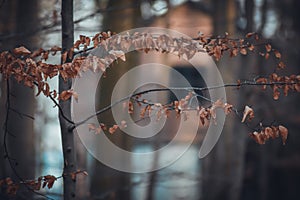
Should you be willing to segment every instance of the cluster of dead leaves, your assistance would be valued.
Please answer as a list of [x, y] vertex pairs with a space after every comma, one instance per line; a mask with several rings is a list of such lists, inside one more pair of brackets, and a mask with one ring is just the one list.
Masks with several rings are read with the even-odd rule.
[[0, 188], [1, 188], [5, 189], [6, 193], [10, 195], [15, 195], [17, 191], [19, 188], [19, 184], [14, 183], [10, 177], [8, 177], [5, 179], [0, 180]]
[[198, 38], [202, 46], [210, 56], [212, 56], [218, 61], [223, 56], [224, 52], [229, 52], [230, 56], [230, 57], [234, 57], [238, 55], [238, 54], [247, 55], [248, 51], [254, 51], [255, 47], [256, 44], [250, 42], [250, 38], [254, 37], [256, 42], [260, 39], [257, 33], [250, 33], [246, 34], [245, 38], [240, 39], [236, 39], [230, 38], [228, 33], [227, 33], [222, 37], [220, 36], [216, 38], [211, 38], [211, 36], [206, 36], [202, 34]]
[[[60, 94], [50, 88], [47, 79], [52, 78], [60, 74], [64, 80], [76, 77], [86, 70], [91, 70], [94, 72], [101, 70], [104, 74], [106, 70], [115, 60], [120, 59], [126, 62], [125, 52], [132, 50], [140, 50], [145, 52], [156, 51], [163, 53], [172, 53], [190, 60], [197, 52], [205, 52], [219, 60], [225, 51], [229, 51], [231, 56], [235, 56], [239, 53], [246, 55], [247, 51], [253, 51], [255, 48], [255, 44], [250, 43], [249, 38], [260, 39], [256, 33], [248, 33], [244, 39], [230, 39], [226, 33], [224, 37], [219, 37], [215, 38], [202, 35], [197, 39], [179, 38], [174, 38], [166, 34], [159, 35], [155, 35], [145, 32], [141, 33], [137, 32], [133, 34], [122, 34], [116, 35], [110, 31], [98, 33], [91, 37], [80, 35], [79, 39], [75, 42], [72, 48], [63, 52], [60, 47], [54, 46], [47, 50], [41, 48], [33, 52], [23, 46], [14, 49], [10, 52], [6, 51], [0, 54], [0, 72], [6, 78], [13, 76], [18, 82], [22, 82], [27, 86], [32, 88], [35, 84], [38, 89], [37, 95], [42, 93], [46, 96], [50, 96], [63, 100], [67, 100], [71, 97], [77, 97], [76, 93], [68, 91]], [[74, 55], [90, 50], [98, 48], [103, 52], [100, 57], [96, 56], [80, 56], [73, 58]], [[61, 55], [62, 64], [49, 64], [46, 62], [50, 55], [55, 56], [58, 51]], [[276, 58], [280, 59], [281, 55], [278, 51], [272, 48], [268, 43], [265, 47], [266, 51], [264, 55], [267, 59], [272, 51]], [[284, 68], [285, 64], [281, 61], [278, 65], [279, 68]]]
[[257, 131], [250, 133], [250, 137], [254, 139], [258, 144], [265, 144], [266, 141], [270, 139], [274, 139], [280, 137], [281, 135], [283, 146], [284, 144], [285, 146], [288, 135], [288, 129], [285, 127], [281, 125], [277, 126], [273, 126], [267, 127], [262, 128], [259, 132]]
[[273, 98], [274, 100], [278, 100], [280, 96], [280, 88], [285, 96], [287, 96], [289, 91], [300, 92], [300, 75], [281, 76], [277, 75], [279, 74], [273, 73], [267, 78], [258, 78], [255, 82], [262, 85], [262, 89], [264, 90], [268, 87], [266, 86], [270, 86], [273, 92]]
[[103, 131], [107, 131], [107, 129], [110, 134], [114, 134], [119, 128], [126, 128], [127, 126], [127, 122], [124, 120], [122, 120], [120, 124], [120, 125], [115, 124], [109, 127], [103, 123], [101, 123], [97, 126], [93, 123], [88, 124], [88, 128], [90, 132], [94, 132], [95, 134], [99, 134]]
[[[262, 127], [260, 131], [255, 131], [252, 133], [250, 133], [250, 137], [254, 139], [258, 144], [265, 144], [265, 142], [271, 138], [274, 139], [279, 137], [280, 136], [281, 136], [283, 144], [285, 145], [288, 135], [288, 129], [285, 127], [281, 125], [277, 126], [271, 126], [263, 127], [261, 124], [261, 128]], [[245, 106], [244, 113], [243, 111], [242, 123], [246, 121], [246, 120], [251, 121], [254, 117], [254, 112], [252, 108], [248, 106]]]
[[[216, 124], [216, 120], [217, 116], [216, 111], [218, 109], [222, 109], [226, 115], [232, 112], [233, 107], [231, 104], [225, 103], [220, 100], [218, 100], [210, 106], [206, 108], [201, 106], [195, 108], [191, 108], [189, 105], [192, 98], [195, 94], [191, 92], [183, 98], [178, 101], [174, 101], [170, 103], [166, 104], [156, 103], [151, 103], [147, 101], [149, 100], [144, 99], [140, 99], [140, 94], [130, 100], [123, 103], [123, 111], [126, 111], [130, 114], [134, 114], [134, 103], [140, 107], [138, 111], [141, 119], [147, 118], [154, 114], [156, 117], [156, 121], [160, 120], [163, 116], [167, 118], [169, 117], [171, 112], [175, 111], [177, 118], [182, 116], [184, 121], [188, 120], [188, 112], [193, 110], [197, 111], [197, 114], [200, 118], [201, 122], [203, 126], [207, 121], [213, 119]], [[107, 131], [111, 134], [115, 133], [116, 130], [120, 128], [127, 128], [127, 122], [123, 120], [117, 125], [108, 126], [101, 122], [99, 125], [92, 124], [88, 124], [88, 128], [90, 132], [94, 132], [95, 134], [99, 134], [103, 131]]]
[[25, 185], [33, 190], [37, 190], [35, 191], [41, 190], [41, 189], [46, 187], [49, 189], [51, 189], [56, 181], [64, 176], [70, 176], [72, 180], [76, 181], [76, 177], [79, 173], [80, 174], [88, 175], [86, 171], [80, 170], [75, 171], [77, 172], [73, 172], [69, 174], [58, 177], [56, 177], [52, 175], [41, 176], [36, 180], [27, 180], [20, 182], [13, 182], [13, 180], [9, 177], [8, 177], [5, 179], [0, 180], [0, 188], [6, 189], [5, 190], [8, 195], [15, 195], [20, 187], [21, 185]]
[[217, 117], [216, 110], [218, 109], [222, 109], [226, 115], [227, 115], [232, 112], [233, 106], [233, 105], [226, 103], [223, 102], [219, 99], [213, 103], [211, 107], [207, 108], [200, 106], [197, 107], [197, 114], [199, 115], [202, 125], [204, 125], [206, 121], [208, 121], [211, 119], [215, 120], [214, 121], [215, 124], [216, 122]]
[[[245, 35], [245, 38], [238, 39], [230, 38], [227, 32], [224, 37], [211, 38], [211, 36], [206, 36], [202, 34], [198, 37], [198, 39], [203, 48], [204, 48], [209, 55], [214, 57], [217, 61], [220, 60], [224, 53], [225, 52], [229, 52], [230, 56], [230, 57], [234, 57], [240, 54], [243, 55], [247, 55], [249, 51], [250, 52], [253, 52], [259, 46], [262, 44], [258, 43], [257, 43], [260, 39], [258, 34], [254, 32], [250, 32]], [[272, 55], [278, 60], [279, 60], [278, 65], [277, 67], [281, 69], [285, 68], [285, 64], [281, 61], [281, 53], [277, 50], [273, 48], [270, 44], [265, 44], [265, 52], [259, 52], [259, 56], [260, 55], [265, 57], [265, 59], [269, 59], [271, 54]], [[254, 43], [253, 41], [252, 39], [254, 39]]]
[[[231, 57], [237, 56], [238, 54], [247, 55], [249, 51], [255, 51], [259, 45], [259, 37], [257, 33], [247, 33], [243, 39], [233, 39], [229, 37], [227, 33], [222, 37], [216, 37], [200, 35], [197, 39], [190, 39], [182, 37], [176, 38], [166, 34], [158, 35], [154, 35], [148, 32], [128, 34], [130, 33], [116, 35], [109, 31], [107, 32], [101, 32], [92, 37], [81, 35], [70, 50], [63, 51], [60, 47], [55, 46], [47, 50], [41, 48], [33, 52], [23, 46], [16, 48], [11, 51], [7, 51], [0, 53], [0, 73], [6, 78], [13, 76], [17, 81], [29, 87], [37, 86], [38, 91], [36, 95], [43, 94], [56, 99], [65, 101], [73, 97], [78, 100], [78, 94], [71, 89], [58, 94], [56, 90], [52, 90], [47, 82], [48, 78], [52, 78], [60, 74], [65, 80], [79, 76], [83, 73], [88, 70], [95, 72], [100, 71], [104, 73], [106, 70], [115, 60], [120, 59], [126, 62], [125, 52], [133, 50], [139, 50], [144, 52], [155, 51], [163, 53], [171, 53], [190, 60], [197, 52], [206, 52], [211, 56], [218, 60], [223, 56], [224, 52], [229, 52]], [[140, 111], [140, 117], [149, 116], [151, 112], [155, 112], [158, 120], [164, 115], [168, 117], [171, 111], [175, 110], [177, 117], [183, 116], [185, 120], [188, 118], [189, 102], [193, 96], [191, 92], [184, 98], [165, 105], [158, 103], [150, 103], [145, 100], [134, 99], [140, 105], [144, 105]], [[300, 75], [280, 76], [274, 73], [268, 78], [260, 78], [256, 80], [256, 84], [261, 84], [264, 90], [269, 85], [273, 91], [273, 98], [278, 100], [281, 88], [286, 97], [289, 90], [300, 92]], [[232, 105], [223, 102], [219, 99], [208, 108], [198, 107], [197, 110], [202, 124], [211, 119], [216, 120], [216, 109], [223, 109], [226, 115], [232, 111]], [[267, 59], [272, 55], [279, 60], [277, 67], [281, 69], [287, 67], [281, 60], [281, 54], [269, 44], [264, 44], [265, 50], [261, 55]], [[125, 125], [113, 125], [109, 127], [101, 123], [99, 127], [89, 125], [90, 130], [100, 134], [100, 130], [108, 130], [112, 135], [119, 127]], [[62, 64], [48, 64], [47, 61], [50, 55], [54, 56], [59, 52], [61, 56]], [[253, 110], [249, 107], [245, 107], [242, 122], [245, 122], [246, 119], [250, 120], [254, 117]], [[98, 48], [102, 51], [101, 56], [80, 54]], [[133, 114], [133, 102], [129, 101], [126, 105], [129, 113]], [[81, 55], [74, 58], [74, 55]]]

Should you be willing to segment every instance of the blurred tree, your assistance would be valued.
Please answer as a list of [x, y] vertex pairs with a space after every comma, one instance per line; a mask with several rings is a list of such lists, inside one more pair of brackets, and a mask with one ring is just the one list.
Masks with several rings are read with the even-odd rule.
[[[0, 177], [8, 177], [30, 179], [34, 178], [35, 174], [35, 146], [34, 141], [35, 136], [33, 128], [33, 120], [25, 115], [34, 117], [34, 110], [35, 102], [33, 90], [19, 83], [13, 79], [9, 79], [9, 91], [6, 90], [6, 81], [2, 79], [1, 82], [1, 108], [0, 117], [1, 127], [0, 131], [1, 135], [0, 139], [1, 147], [1, 152], [5, 152], [3, 139], [6, 138], [6, 145], [8, 149], [9, 155], [1, 154], [0, 161], [1, 164]], [[28, 2], [20, 0], [14, 0], [10, 1], [5, 1], [2, 5], [0, 16], [1, 25], [0, 26], [0, 32], [3, 34], [21, 34], [33, 30], [39, 23], [37, 16], [38, 14], [39, 5], [37, 0], [33, 0]], [[11, 49], [21, 44], [29, 47], [30, 48], [37, 48], [38, 37], [24, 37], [20, 36], [12, 40], [1, 40], [0, 51], [4, 50]], [[6, 95], [10, 95], [10, 107], [8, 119], [8, 132], [6, 137], [4, 137], [4, 132], [3, 125], [6, 112]], [[12, 168], [13, 168], [18, 172], [16, 174]], [[12, 166], [8, 165], [10, 160]]]
[[[230, 200], [236, 200], [240, 198], [242, 187], [244, 164], [244, 160], [246, 140], [246, 135], [238, 133], [246, 131], [237, 120], [231, 120], [233, 124], [225, 124], [223, 132], [217, 144], [209, 155], [203, 159], [203, 166], [202, 170], [203, 178], [203, 199], [215, 200], [219, 199]], [[213, 13], [214, 34], [217, 35], [222, 32], [226, 32], [230, 33], [230, 37], [235, 37], [241, 34], [236, 29], [237, 14], [236, 9], [237, 5], [235, 0], [215, 0], [212, 1]], [[233, 61], [229, 58], [225, 58], [220, 61], [218, 65], [224, 77], [225, 81], [233, 81], [242, 78], [247, 72], [252, 63], [247, 56]], [[252, 29], [253, 19], [253, 0], [246, 0], [247, 30], [249, 33]], [[232, 91], [228, 91], [227, 95], [231, 97], [231, 101], [239, 108], [243, 106], [248, 92], [239, 93], [239, 96], [235, 95]], [[233, 66], [239, 66], [243, 63], [243, 67], [237, 68]], [[230, 68], [226, 67], [222, 69], [222, 66], [231, 66]], [[229, 76], [231, 80], [227, 80]]]
[[[108, 195], [107, 199], [130, 199], [131, 190], [127, 187], [130, 183], [130, 174], [119, 172], [104, 165], [97, 160], [93, 160], [92, 170], [91, 191], [92, 196], [95, 196], [107, 193]], [[102, 26], [104, 31], [110, 30], [119, 33], [134, 28], [139, 27], [139, 19], [141, 18], [140, 5], [141, 1], [135, 0], [126, 0], [122, 1], [114, 0], [109, 0], [107, 3], [106, 8], [109, 12], [105, 12]], [[126, 62], [114, 63], [112, 67], [107, 70], [107, 77], [100, 80], [98, 87], [98, 93], [100, 93], [99, 99], [96, 106], [97, 110], [105, 106], [110, 105], [112, 92], [115, 85], [122, 75], [135, 66], [136, 66], [138, 57], [137, 52], [133, 52], [126, 55]], [[110, 136], [111, 141], [115, 143], [122, 148], [129, 150], [131, 149], [131, 143], [129, 137], [125, 134], [118, 134], [120, 131], [115, 134]], [[110, 110], [99, 117], [99, 121], [109, 124], [115, 124], [114, 119]], [[116, 158], [120, 161], [125, 158]], [[126, 82], [122, 87], [126, 88]], [[111, 192], [107, 192], [113, 188], [114, 188]]]

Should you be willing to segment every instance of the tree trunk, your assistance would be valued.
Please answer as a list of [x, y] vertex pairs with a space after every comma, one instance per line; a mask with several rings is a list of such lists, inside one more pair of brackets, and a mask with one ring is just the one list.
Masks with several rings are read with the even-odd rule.
[[[235, 200], [239, 199], [242, 187], [244, 163], [245, 147], [245, 141], [246, 135], [243, 130], [242, 126], [238, 119], [228, 116], [220, 138], [218, 142], [212, 151], [207, 157], [203, 159], [203, 199], [214, 200], [222, 199], [225, 200]], [[225, 1], [221, 0], [214, 0], [214, 7], [215, 9], [213, 18], [214, 20], [214, 35], [221, 35], [228, 31], [232, 38], [236, 35], [235, 28], [235, 4], [234, 0], [229, 0]], [[232, 60], [229, 58], [222, 58], [222, 61], [218, 63], [225, 82], [227, 81], [231, 82], [241, 78], [247, 68], [246, 64], [241, 65], [241, 60]], [[237, 106], [237, 108], [241, 108], [243, 103], [245, 102], [245, 96], [241, 93], [237, 94], [231, 91], [227, 91], [227, 94], [230, 98], [230, 102]], [[232, 68], [237, 65], [238, 68]], [[250, 62], [242, 62], [244, 63], [249, 63]]]
[[[35, 134], [33, 128], [33, 120], [24, 115], [34, 116], [34, 106], [35, 102], [33, 90], [19, 83], [12, 78], [9, 81], [9, 91], [6, 90], [6, 81], [2, 79], [0, 95], [1, 99], [0, 108], [1, 112], [0, 115], [0, 144], [1, 156], [0, 161], [1, 165], [0, 178], [11, 177], [16, 181], [19, 181], [18, 178], [27, 179], [33, 179], [35, 175]], [[38, 24], [37, 18], [38, 14], [38, 2], [34, 0], [27, 2], [20, 0], [14, 0], [12, 1], [5, 1], [1, 7], [0, 18], [1, 23], [0, 28], [0, 32], [9, 34], [14, 33], [21, 34], [25, 32], [33, 30]], [[9, 40], [0, 41], [0, 51], [4, 50], [8, 50], [20, 45], [25, 45], [27, 48], [32, 49], [36, 48], [36, 40], [28, 36], [29, 37], [13, 38]], [[6, 138], [6, 143], [8, 150], [8, 155], [5, 156], [3, 144], [4, 142], [3, 129], [3, 125], [6, 112], [5, 106], [7, 93], [9, 93], [10, 103], [10, 109], [6, 111], [9, 112], [7, 126], [8, 124], [8, 132]], [[23, 194], [27, 198], [31, 198], [32, 193], [26, 190]], [[12, 167], [8, 164], [8, 159], [10, 159]], [[14, 168], [17, 174], [11, 169]]]
[[[76, 171], [76, 158], [74, 140], [74, 135], [72, 129], [71, 130], [72, 125], [59, 113], [59, 118], [61, 129], [62, 144], [64, 161], [63, 179], [64, 181], [64, 199], [66, 200], [71, 199], [75, 199], [76, 180], [72, 179], [71, 174]], [[73, 0], [63, 0], [61, 5], [62, 25], [62, 52], [63, 52], [69, 49], [73, 46], [74, 38], [73, 8]], [[59, 104], [64, 114], [67, 118], [71, 119], [71, 101], [70, 99], [66, 101], [60, 101]], [[59, 75], [59, 92], [71, 89], [72, 80], [70, 78], [66, 81]]]
[[[99, 163], [99, 161], [94, 160], [92, 167], [91, 173], [94, 173], [91, 177], [91, 192], [93, 196], [102, 196], [110, 190], [110, 194], [105, 198], [120, 199], [130, 199], [130, 187], [127, 186], [130, 184], [130, 174], [117, 171]], [[104, 14], [103, 25], [103, 31], [110, 30], [117, 33], [137, 27], [137, 22], [140, 18], [140, 12], [139, 7], [140, 1], [134, 0], [126, 0], [122, 1], [114, 0], [109, 0], [107, 4], [107, 9], [111, 9], [111, 11]], [[105, 106], [111, 104], [111, 96], [114, 86], [123, 74], [136, 65], [137, 59], [136, 52], [134, 52], [126, 55], [126, 62], [119, 61], [118, 63], [115, 62], [111, 68], [107, 70], [107, 74], [106, 78], [101, 78], [99, 87], [100, 95], [96, 107], [97, 109]], [[116, 145], [129, 151], [131, 147], [131, 143], [126, 134], [117, 132], [114, 135], [108, 134], [108, 136]], [[98, 120], [107, 124], [115, 124], [111, 111], [109, 111], [98, 116]], [[114, 157], [114, 159], [122, 160], [122, 157]], [[104, 153], [100, 149], [99, 147], [99, 153]], [[126, 88], [126, 83], [121, 87]], [[113, 9], [123, 7], [125, 9]], [[131, 161], [125, 160], [123, 162], [129, 162]], [[106, 151], [109, 155], [109, 150]]]

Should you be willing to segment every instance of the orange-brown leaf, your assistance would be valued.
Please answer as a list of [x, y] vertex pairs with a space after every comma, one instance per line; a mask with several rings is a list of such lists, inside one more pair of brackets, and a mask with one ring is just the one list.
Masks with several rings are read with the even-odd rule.
[[[265, 78], [258, 78], [256, 81], [256, 83], [263, 83], [261, 84], [267, 83], [267, 79]], [[265, 85], [261, 86], [263, 87], [263, 90], [265, 90], [267, 86]]]
[[242, 55], [247, 55], [247, 51], [246, 48], [242, 48], [241, 47], [240, 52]]
[[250, 122], [254, 117], [254, 113], [253, 109], [246, 105], [243, 113], [242, 121], [241, 121], [242, 123], [246, 121], [247, 117]]
[[266, 52], [265, 57], [266, 60], [269, 59], [270, 54], [268, 52], [267, 54]]
[[237, 56], [238, 52], [238, 49], [237, 48], [233, 48], [230, 52], [230, 57], [234, 57]]
[[13, 53], [17, 55], [27, 55], [32, 53], [28, 50], [28, 49], [23, 46], [13, 49]]
[[280, 93], [278, 89], [278, 86], [274, 85], [273, 88], [273, 98], [274, 100], [278, 100], [280, 95]]
[[267, 52], [270, 52], [272, 50], [272, 46], [270, 44], [266, 44], [265, 47]]
[[61, 51], [62, 49], [62, 48], [57, 46], [53, 46], [50, 50], [51, 51], [56, 51], [54, 52], [58, 51]]
[[233, 106], [233, 105], [226, 103], [225, 102], [223, 109], [224, 109], [224, 113], [227, 115], [232, 112]]
[[285, 65], [282, 61], [278, 63], [278, 68], [283, 69], [287, 66]]
[[249, 38], [256, 34], [255, 32], [250, 32], [246, 34], [246, 38]]
[[274, 50], [275, 57], [279, 59], [281, 59], [281, 54], [278, 50]]
[[281, 136], [283, 144], [284, 146], [286, 143], [286, 142], [288, 134], [288, 129], [285, 127], [281, 125], [279, 125], [278, 129], [279, 127], [279, 132]]
[[70, 89], [70, 90], [63, 91], [61, 94], [60, 92], [59, 99], [65, 101], [69, 99], [73, 96], [77, 102], [78, 100], [78, 94], [74, 91], [72, 90], [74, 89]]
[[252, 51], [256, 48], [255, 47], [252, 43], [249, 47], [248, 45], [248, 49], [251, 51]]
[[118, 129], [118, 125], [113, 125], [113, 126], [109, 128], [109, 133], [111, 134], [116, 133], [114, 132]]

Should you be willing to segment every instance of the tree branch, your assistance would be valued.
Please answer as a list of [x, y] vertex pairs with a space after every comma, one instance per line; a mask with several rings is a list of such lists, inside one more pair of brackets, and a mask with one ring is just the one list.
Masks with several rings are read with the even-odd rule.
[[[237, 83], [231, 83], [227, 84], [208, 87], [176, 87], [162, 88], [158, 88], [150, 89], [135, 93], [132, 94], [124, 97], [117, 101], [112, 103], [113, 104], [108, 105], [103, 108], [99, 110], [94, 114], [90, 116], [85, 119], [74, 124], [75, 125], [71, 128], [73, 129], [85, 123], [90, 119], [103, 113], [109, 110], [113, 107], [122, 102], [130, 99], [136, 96], [138, 96], [149, 93], [155, 92], [170, 91], [174, 90], [181, 91], [204, 91], [217, 89], [224, 88], [239, 88], [245, 86], [263, 86], [288, 85], [298, 84], [299, 82], [290, 83], [282, 82], [276, 82], [258, 83], [254, 81], [243, 81], [245, 82]], [[203, 97], [203, 100], [204, 99], [211, 102], [211, 103], [214, 102], [206, 97]]]
[[[19, 174], [15, 167], [15, 164], [11, 162], [14, 160], [15, 162], [15, 159], [12, 159], [9, 154], [7, 143], [7, 137], [9, 133], [8, 126], [9, 115], [9, 111], [13, 109], [11, 108], [10, 103], [10, 90], [9, 79], [7, 79], [6, 82], [6, 114], [4, 124], [4, 137], [3, 142], [4, 148], [5, 158], [7, 158], [9, 165], [15, 175], [19, 180], [20, 182], [24, 182], [25, 181]], [[31, 192], [38, 195], [47, 198], [45, 199], [55, 200], [51, 198], [50, 198], [45, 195], [35, 191], [27, 185], [24, 186]]]

